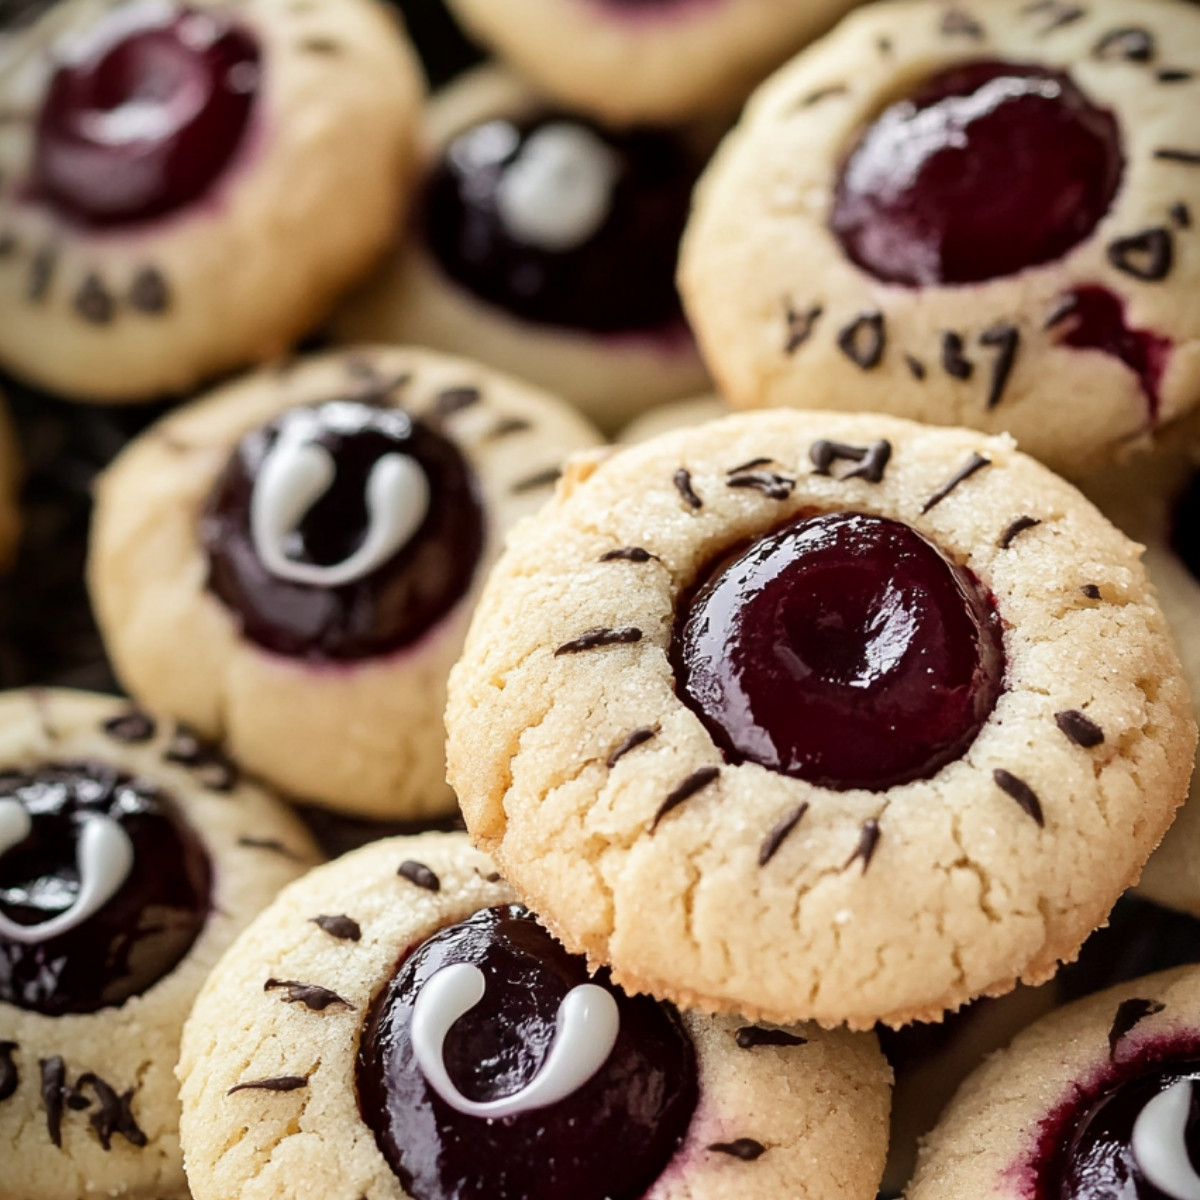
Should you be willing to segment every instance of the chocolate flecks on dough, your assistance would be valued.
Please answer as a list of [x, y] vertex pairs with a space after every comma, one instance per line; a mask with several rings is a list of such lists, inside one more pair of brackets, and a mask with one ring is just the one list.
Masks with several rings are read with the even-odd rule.
[[272, 1092], [289, 1092], [301, 1089], [307, 1086], [308, 1078], [304, 1076], [281, 1076], [240, 1083], [229, 1089], [226, 1094], [231, 1095], [242, 1090], [260, 1090]]
[[1102, 60], [1121, 60], [1139, 63], [1146, 63], [1152, 61], [1156, 52], [1156, 45], [1153, 33], [1142, 27], [1130, 26], [1111, 30], [1100, 38], [1093, 51], [1095, 57]]
[[700, 509], [704, 503], [693, 487], [691, 473], [685, 468], [680, 468], [674, 473], [673, 482], [676, 489], [686, 504], [694, 510]]
[[64, 1061], [60, 1055], [38, 1060], [41, 1073], [41, 1097], [46, 1117], [48, 1135], [53, 1145], [61, 1149], [62, 1144], [61, 1127], [66, 1087], [66, 1070]]
[[998, 768], [993, 771], [993, 778], [998, 787], [1017, 803], [1040, 827], [1044, 827], [1044, 816], [1039, 799], [1031, 787], [1022, 780], [1003, 768]]
[[48, 295], [57, 264], [57, 247], [47, 246], [37, 251], [30, 263], [27, 287], [27, 298], [33, 302], [40, 302]]
[[793, 1047], [807, 1044], [809, 1039], [782, 1029], [770, 1029], [759, 1026], [743, 1026], [736, 1031], [735, 1038], [737, 1046], [742, 1049], [751, 1049], [763, 1046], [778, 1047]]
[[1089, 583], [1081, 586], [1081, 592], [1089, 599], [1098, 601], [1102, 599], [1102, 595], [1099, 586], [1093, 583]]
[[[1174, 252], [1172, 232], [1168, 229], [1159, 225], [1113, 241], [1107, 248], [1106, 252], [1109, 263], [1118, 270], [1140, 281], [1157, 282], [1167, 277], [1173, 265]], [[1156, 151], [1156, 155], [1161, 155], [1163, 151]]]
[[732, 475], [727, 478], [727, 486], [731, 488], [757, 490], [768, 498], [776, 500], [785, 500], [789, 498], [795, 485], [795, 480], [774, 472], [758, 471], [751, 471]]
[[807, 94], [800, 100], [798, 108], [809, 108], [828, 98], [847, 94], [849, 90], [845, 84], [836, 84], [823, 87]]
[[981, 345], [991, 348], [996, 348], [998, 352], [993, 363], [986, 404], [988, 410], [994, 409], [1001, 401], [1008, 384], [1020, 345], [1020, 333], [1017, 327], [1006, 322], [1001, 322], [991, 327], [980, 336]]
[[382, 374], [373, 365], [363, 360], [368, 369], [358, 376], [356, 384], [347, 399], [374, 408], [384, 408], [394, 403], [397, 393], [411, 382], [411, 372], [402, 372], [389, 376]]
[[1043, 324], [1043, 331], [1049, 331], [1076, 313], [1079, 307], [1079, 296], [1077, 291], [1071, 291], [1059, 300]]
[[883, 314], [877, 311], [861, 313], [837, 334], [837, 345], [850, 361], [864, 371], [872, 370], [881, 363], [886, 346], [886, 330]]
[[772, 828], [760, 847], [758, 859], [759, 868], [766, 867], [777, 853], [787, 838], [797, 826], [809, 809], [809, 802], [802, 802], [798, 807], [779, 820]]
[[96, 1098], [97, 1110], [89, 1115], [89, 1122], [96, 1133], [105, 1151], [111, 1151], [112, 1136], [119, 1134], [136, 1147], [147, 1146], [147, 1137], [137, 1124], [132, 1112], [133, 1088], [119, 1094], [104, 1080], [93, 1073], [86, 1073], [79, 1078], [78, 1087], [90, 1086]]
[[1155, 78], [1159, 83], [1170, 84], [1190, 81], [1194, 76], [1193, 72], [1186, 69], [1164, 68], [1156, 72]]
[[1023, 11], [1031, 14], [1046, 15], [1048, 19], [1040, 32], [1042, 36], [1076, 23], [1087, 15], [1087, 10], [1080, 6], [1062, 3], [1058, 0], [1036, 0], [1036, 2], [1027, 6]]
[[358, 922], [345, 915], [320, 915], [310, 919], [324, 932], [335, 939], [357, 942], [361, 940], [361, 928]]
[[1105, 739], [1103, 729], [1079, 710], [1064, 710], [1054, 714], [1055, 722], [1063, 734], [1076, 745], [1086, 749], [1091, 749], [1103, 743]]
[[599, 562], [625, 561], [640, 564], [653, 560], [658, 561], [658, 557], [641, 547], [631, 546], [616, 548], [608, 551], [601, 555]]
[[132, 282], [128, 296], [129, 306], [146, 315], [161, 315], [170, 309], [171, 299], [170, 288], [161, 271], [153, 266], [146, 266], [138, 270]]
[[88, 274], [74, 298], [73, 305], [77, 314], [90, 324], [103, 325], [111, 323], [116, 314], [116, 303], [111, 293], [97, 274], [93, 272]]
[[654, 832], [662, 820], [674, 809], [717, 780], [720, 775], [720, 767], [709, 766], [700, 768], [683, 780], [667, 797], [659, 808], [652, 822], [650, 832]]
[[218, 793], [227, 793], [237, 786], [239, 776], [238, 769], [215, 744], [200, 737], [190, 726], [182, 722], [177, 724], [164, 755], [166, 761], [176, 763], [192, 770], [205, 788]]
[[497, 440], [520, 433], [529, 431], [532, 427], [532, 423], [525, 418], [513, 417], [501, 418], [485, 435], [488, 440]]
[[271, 852], [294, 861], [302, 861], [302, 857], [278, 839], [272, 838], [262, 838], [244, 835], [237, 838], [237, 844], [245, 848]]
[[1178, 202], [1171, 205], [1168, 211], [1170, 217], [1173, 223], [1180, 229], [1187, 229], [1191, 227], [1192, 223], [1191, 213], [1189, 208], [1184, 202]]
[[627, 645], [639, 642], [643, 636], [642, 631], [635, 627], [623, 627], [619, 628], [597, 628], [587, 631], [579, 636], [559, 646], [554, 653], [555, 657], [592, 650], [614, 645]]
[[940, 25], [940, 32], [947, 36], [965, 36], [977, 40], [983, 38], [984, 30], [981, 24], [972, 16], [960, 8], [952, 7], [944, 12]]
[[431, 414], [437, 421], [443, 421], [454, 415], [479, 403], [481, 399], [481, 393], [478, 388], [469, 385], [444, 389], [435, 398], [431, 407]]
[[877, 820], [870, 818], [861, 826], [859, 841], [853, 852], [847, 860], [842, 869], [847, 870], [859, 859], [862, 863], [862, 873], [865, 875], [871, 863], [881, 838], [881, 830]]
[[263, 991], [283, 990], [287, 993], [282, 998], [285, 1003], [300, 1003], [312, 1012], [322, 1012], [334, 1005], [340, 1005], [349, 1010], [353, 1010], [354, 1006], [336, 993], [318, 985], [288, 980], [269, 978], [264, 985]]
[[487, 883], [497, 883], [501, 881], [502, 877], [499, 872], [493, 871], [481, 876]]
[[727, 476], [731, 476], [754, 470], [761, 467], [769, 465], [777, 460], [770, 457], [762, 456], [758, 456], [731, 468], [726, 472]]
[[510, 490], [512, 494], [521, 494], [554, 484], [561, 476], [561, 467], [555, 466], [533, 474], [513, 484]]
[[299, 44], [299, 49], [304, 52], [318, 55], [333, 56], [341, 54], [343, 49], [342, 44], [331, 38], [321, 38], [315, 37], [303, 40]]
[[904, 359], [905, 363], [914, 379], [919, 382], [923, 382], [927, 376], [927, 370], [924, 363], [910, 354], [905, 354]]
[[1011, 547], [1012, 543], [1020, 534], [1041, 524], [1041, 519], [1027, 515], [1023, 515], [1015, 519], [1003, 532], [997, 544], [1000, 549], [1005, 550]]
[[103, 731], [114, 740], [123, 744], [139, 744], [152, 740], [156, 732], [156, 721], [142, 710], [133, 709], [105, 721], [102, 726]]
[[893, 46], [891, 39], [885, 36], [881, 36], [876, 39], [876, 47], [881, 56], [888, 57], [892, 54]]
[[1179, 148], [1163, 147], [1155, 150], [1153, 156], [1157, 159], [1192, 166], [1200, 166], [1200, 151]]
[[660, 730], [657, 726], [644, 726], [633, 730], [622, 739], [609, 754], [606, 760], [606, 766], [611, 770], [625, 755], [654, 738]]
[[955, 331], [948, 331], [943, 334], [942, 341], [941, 360], [943, 368], [953, 378], [964, 381], [970, 379], [974, 371], [974, 364], [965, 357], [962, 336]]
[[926, 514], [953, 492], [959, 485], [982, 468], [989, 466], [992, 461], [977, 453], [973, 453], [964, 465], [923, 504], [920, 511], [922, 515]]
[[725, 1143], [715, 1143], [708, 1146], [709, 1151], [728, 1155], [746, 1162], [754, 1161], [766, 1152], [766, 1147], [756, 1140], [749, 1138], [738, 1138], [731, 1142]]
[[833, 463], [838, 460], [848, 460], [861, 464], [846, 473], [842, 479], [860, 478], [871, 483], [881, 482], [892, 453], [891, 443], [883, 440], [861, 447], [819, 439], [810, 449], [810, 459], [814, 465], [814, 474], [830, 476]]
[[798, 312], [789, 300], [785, 305], [786, 335], [784, 350], [787, 355], [792, 355], [808, 340], [818, 320], [823, 314], [823, 306], [815, 305], [803, 312]]
[[397, 874], [419, 888], [435, 893], [440, 891], [441, 883], [439, 878], [434, 871], [425, 864], [415, 860], [405, 860], [397, 870]]
[[1118, 1044], [1137, 1024], [1148, 1017], [1164, 1011], [1165, 1005], [1158, 1001], [1135, 997], [1122, 1001], [1118, 1006], [1108, 1034], [1109, 1054], [1110, 1060], [1114, 1060]]
[[13, 1055], [18, 1048], [18, 1043], [10, 1041], [0, 1041], [0, 1103], [8, 1099], [16, 1092], [19, 1082], [19, 1073]]

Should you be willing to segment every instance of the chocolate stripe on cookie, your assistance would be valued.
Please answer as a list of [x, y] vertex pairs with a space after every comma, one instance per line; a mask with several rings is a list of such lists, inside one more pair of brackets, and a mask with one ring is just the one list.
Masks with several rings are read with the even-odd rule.
[[1192, 221], [1191, 212], [1188, 206], [1182, 202], [1177, 202], [1172, 204], [1168, 211], [1170, 217], [1179, 229], [1189, 229], [1192, 225]]
[[19, 1073], [13, 1056], [18, 1047], [17, 1042], [3, 1041], [0, 1044], [0, 1102], [7, 1100], [16, 1092], [19, 1082]]
[[808, 1039], [781, 1029], [769, 1029], [759, 1026], [743, 1026], [737, 1030], [735, 1037], [736, 1043], [740, 1049], [751, 1049], [762, 1046], [781, 1047], [791, 1047], [807, 1044]]
[[986, 408], [990, 411], [1001, 402], [1012, 372], [1020, 345], [1020, 333], [1017, 327], [1005, 322], [1000, 322], [986, 330], [980, 337], [980, 344], [986, 347], [994, 348], [998, 351], [993, 363], [986, 404]]
[[599, 562], [626, 561], [640, 564], [653, 560], [657, 560], [657, 556], [641, 547], [631, 546], [629, 547], [620, 547], [606, 552], [600, 557]]
[[758, 491], [768, 498], [776, 500], [785, 500], [789, 498], [795, 485], [794, 479], [773, 472], [751, 471], [729, 476], [726, 483], [729, 488], [751, 489]]
[[1192, 166], [1200, 166], [1200, 151], [1168, 147], [1162, 147], [1155, 150], [1152, 155], [1157, 159]]
[[871, 483], [881, 482], [892, 453], [890, 441], [882, 440], [872, 443], [865, 448], [826, 440], [819, 440], [810, 447], [810, 459], [814, 465], [814, 474], [830, 476], [833, 463], [838, 460], [848, 460], [861, 464], [842, 475], [843, 479], [859, 478]]
[[1112, 266], [1138, 280], [1146, 282], [1157, 282], [1166, 278], [1172, 269], [1174, 258], [1173, 236], [1170, 230], [1159, 225], [1125, 237], [1116, 239], [1107, 246], [1106, 253], [1107, 259]]
[[634, 644], [640, 641], [643, 635], [640, 629], [633, 627], [595, 628], [559, 646], [554, 653], [555, 657], [616, 645]]
[[809, 802], [802, 802], [797, 808], [777, 822], [764, 840], [760, 848], [758, 862], [760, 867], [765, 867], [777, 853], [786, 839], [799, 823], [809, 809]]
[[864, 371], [869, 371], [877, 367], [882, 360], [886, 346], [886, 330], [883, 314], [877, 310], [861, 314], [841, 330], [837, 337], [837, 345], [852, 363]]
[[481, 399], [481, 392], [477, 387], [463, 386], [444, 389], [434, 399], [431, 406], [431, 415], [439, 421], [443, 421], [454, 415], [479, 403]]
[[655, 831], [662, 819], [678, 806], [715, 781], [720, 776], [720, 768], [713, 766], [698, 769], [678, 785], [662, 803], [651, 824], [651, 834]]
[[122, 744], [139, 744], [152, 740], [156, 731], [156, 723], [149, 715], [136, 708], [105, 721], [102, 726], [103, 731], [114, 740]]
[[1082, 748], [1091, 749], [1105, 741], [1103, 729], [1079, 710], [1064, 710], [1053, 714], [1058, 727], [1069, 740]]
[[784, 349], [786, 354], [791, 356], [808, 340], [824, 310], [820, 305], [815, 305], [804, 312], [797, 312], [789, 300], [785, 305], [786, 335]]
[[126, 301], [133, 309], [146, 315], [160, 315], [170, 309], [171, 293], [167, 281], [159, 269], [153, 266], [147, 266], [138, 270], [133, 279]]
[[754, 1139], [746, 1138], [738, 1138], [731, 1142], [725, 1143], [715, 1143], [708, 1146], [709, 1151], [725, 1154], [746, 1162], [753, 1161], [760, 1157], [766, 1151], [766, 1147]]
[[145, 1147], [148, 1142], [147, 1137], [137, 1124], [132, 1113], [133, 1088], [119, 1094], [104, 1080], [93, 1073], [86, 1073], [79, 1078], [78, 1087], [90, 1086], [96, 1098], [97, 1110], [89, 1115], [89, 1123], [95, 1131], [103, 1149], [110, 1152], [113, 1134], [119, 1134], [136, 1147]]
[[319, 915], [311, 919], [322, 931], [337, 939], [358, 942], [361, 938], [361, 928], [357, 921], [345, 915]]
[[514, 483], [510, 489], [511, 494], [521, 494], [554, 484], [561, 476], [561, 468], [556, 466], [541, 471]]
[[1113, 29], [1104, 34], [1099, 40], [1093, 50], [1094, 57], [1103, 61], [1120, 60], [1141, 63], [1148, 63], [1154, 58], [1156, 51], [1155, 39], [1152, 33], [1145, 28], [1132, 26]]
[[285, 845], [282, 841], [272, 838], [260, 838], [249, 836], [240, 836], [237, 840], [237, 845], [250, 849], [263, 850], [278, 854], [293, 861], [303, 861], [302, 856]]
[[675, 487], [686, 504], [693, 509], [697, 510], [702, 507], [703, 501], [695, 491], [693, 487], [691, 473], [685, 468], [680, 468], [674, 473], [673, 482]]
[[303, 1076], [279, 1076], [240, 1083], [229, 1089], [226, 1094], [231, 1095], [242, 1090], [260, 1090], [272, 1092], [290, 1092], [306, 1087], [308, 1083], [308, 1078]]
[[1028, 784], [1005, 769], [999, 768], [993, 771], [993, 778], [998, 787], [1014, 800], [1040, 827], [1044, 827], [1044, 817], [1040, 802], [1036, 794]]
[[1118, 1043], [1141, 1021], [1164, 1010], [1165, 1005], [1157, 1001], [1140, 998], [1130, 998], [1120, 1003], [1116, 1011], [1113, 1022], [1108, 1034], [1109, 1054], [1110, 1060], [1114, 1059]]
[[1028, 515], [1024, 515], [1015, 519], [1003, 532], [997, 544], [1000, 549], [1007, 550], [1018, 536], [1022, 533], [1041, 524], [1041, 520]]
[[485, 435], [488, 440], [497, 440], [520, 433], [529, 431], [532, 427], [532, 423], [524, 418], [510, 417], [499, 420], [493, 428]]
[[352, 1011], [354, 1006], [334, 992], [321, 986], [302, 982], [269, 978], [264, 985], [264, 993], [276, 990], [286, 990], [286, 995], [282, 998], [285, 1003], [301, 1003], [311, 1011], [320, 1012], [333, 1005], [341, 1005]]
[[440, 891], [440, 879], [427, 865], [415, 860], [405, 860], [397, 870], [397, 875], [407, 880], [420, 888], [435, 893]]
[[609, 755], [606, 761], [606, 765], [610, 770], [628, 753], [655, 737], [659, 731], [658, 727], [640, 727], [628, 733]]
[[943, 334], [941, 356], [943, 369], [953, 378], [964, 381], [970, 379], [974, 371], [974, 364], [965, 357], [963, 340], [960, 334], [953, 331], [948, 331]]
[[849, 869], [856, 860], [861, 860], [863, 865], [862, 872], [865, 875], [871, 863], [881, 837], [881, 829], [876, 819], [868, 819], [861, 828], [859, 842], [855, 849], [842, 868], [843, 871]]
[[926, 514], [953, 492], [962, 482], [981, 469], [990, 465], [990, 460], [974, 452], [964, 465], [944, 484], [936, 490], [920, 509], [922, 515]]

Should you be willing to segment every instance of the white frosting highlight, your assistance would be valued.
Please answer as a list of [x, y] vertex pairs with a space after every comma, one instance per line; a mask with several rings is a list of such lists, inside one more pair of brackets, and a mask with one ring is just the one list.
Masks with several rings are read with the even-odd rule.
[[565, 252], [585, 243], [602, 227], [610, 212], [613, 189], [620, 171], [620, 161], [615, 152], [590, 130], [571, 123], [557, 122], [545, 125], [527, 140], [517, 158], [502, 175], [496, 191], [497, 211], [512, 238], [552, 252]]
[[[0, 912], [0, 937], [25, 944], [44, 942], [69, 931], [90, 918], [112, 898], [125, 882], [134, 864], [134, 851], [131, 839], [119, 823], [102, 814], [86, 814], [75, 851], [80, 879], [80, 889], [71, 907], [50, 920], [32, 925], [19, 925]], [[24, 840], [32, 831], [32, 817], [17, 800], [0, 800], [0, 856]]]
[[563, 998], [556, 1016], [556, 1032], [546, 1059], [534, 1079], [519, 1091], [489, 1102], [473, 1102], [462, 1095], [444, 1069], [443, 1042], [452, 1025], [483, 998], [487, 986], [482, 972], [472, 964], [461, 963], [442, 968], [427, 981], [415, 999], [410, 1035], [416, 1060], [427, 1081], [444, 1101], [463, 1114], [483, 1119], [503, 1118], [554, 1105], [583, 1086], [607, 1061], [619, 1033], [619, 1014], [615, 998], [606, 990], [590, 983], [575, 987]]
[[419, 528], [430, 506], [430, 489], [424, 471], [414, 459], [402, 454], [385, 454], [374, 464], [366, 485], [367, 533], [359, 548], [340, 563], [324, 566], [296, 561], [288, 556], [287, 546], [302, 518], [333, 484], [337, 469], [331, 453], [318, 443], [286, 434], [280, 436], [261, 466], [251, 497], [251, 533], [255, 549], [265, 568], [274, 576], [311, 586], [336, 587], [366, 577], [399, 551]]
[[1147, 1181], [1174, 1200], [1200, 1200], [1200, 1178], [1191, 1163], [1186, 1146], [1185, 1134], [1191, 1103], [1192, 1081], [1182, 1080], [1148, 1101], [1136, 1119], [1132, 1132], [1131, 1147], [1136, 1164]]

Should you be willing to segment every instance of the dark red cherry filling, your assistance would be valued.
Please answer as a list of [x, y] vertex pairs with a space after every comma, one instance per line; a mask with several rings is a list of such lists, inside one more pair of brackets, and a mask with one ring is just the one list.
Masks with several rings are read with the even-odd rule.
[[916, 530], [899, 522], [865, 514], [841, 512], [800, 518], [713, 567], [678, 615], [673, 650], [679, 690], [732, 762], [748, 761], [833, 789], [882, 789], [929, 776], [965, 752], [990, 714], [1003, 687], [1004, 662], [1001, 629], [992, 598], [968, 569], [955, 564]]
[[[236, 616], [246, 637], [266, 649], [282, 655], [319, 660], [352, 661], [383, 654], [412, 643], [444, 617], [469, 590], [482, 552], [485, 523], [476, 475], [454, 442], [402, 411], [349, 401], [332, 401], [314, 408], [297, 408], [243, 437], [209, 498], [198, 529], [209, 560], [209, 587]], [[337, 470], [331, 486], [310, 508], [295, 529], [289, 555], [298, 562], [327, 566], [345, 561], [360, 546], [368, 532], [367, 487], [373, 468], [384, 455], [395, 454], [415, 460], [428, 482], [429, 504], [423, 520], [403, 546], [373, 571], [352, 582], [326, 587], [272, 575], [259, 556], [251, 531], [251, 508], [255, 482], [264, 461], [280, 437], [302, 430], [303, 437], [330, 452]]]
[[35, 128], [32, 193], [71, 222], [97, 229], [148, 221], [178, 211], [207, 193], [230, 163], [247, 133], [259, 88], [260, 49], [254, 38], [218, 12], [181, 9], [165, 22], [126, 29], [117, 11], [93, 31], [91, 49], [60, 66], [53, 76]]
[[[427, 183], [423, 209], [424, 239], [448, 276], [482, 299], [527, 321], [602, 334], [654, 329], [684, 320], [675, 281], [678, 251], [701, 162], [678, 137], [665, 131], [641, 130], [619, 133], [603, 130], [576, 117], [549, 113], [523, 122], [496, 120], [471, 128], [450, 144]], [[610, 186], [595, 197], [599, 214], [581, 241], [553, 247], [538, 243], [508, 221], [498, 196], [513, 171], [528, 169], [531, 140], [547, 128], [564, 124], [596, 138], [615, 167]]]
[[1118, 123], [1111, 112], [1096, 107], [1066, 74], [1035, 65], [982, 61], [954, 67], [931, 78], [910, 97], [890, 105], [861, 135], [839, 174], [830, 222], [848, 257], [880, 280], [910, 286], [974, 283], [1011, 274], [1060, 258], [1089, 235], [1110, 208], [1125, 166]]
[[0, 804], [18, 803], [32, 818], [31, 833], [0, 856], [0, 913], [15, 924], [28, 927], [47, 923], [75, 905], [81, 884], [78, 844], [86, 822], [99, 818], [118, 824], [133, 845], [133, 866], [121, 886], [103, 906], [72, 929], [44, 940], [14, 940], [0, 931], [0, 1001], [48, 1015], [94, 1012], [142, 993], [172, 970], [188, 952], [206, 923], [210, 908], [212, 866], [202, 843], [178, 813], [172, 800], [151, 784], [97, 761], [49, 764], [0, 772]]
[[[698, 1097], [695, 1051], [674, 1010], [646, 996], [629, 997], [609, 983], [605, 972], [590, 977], [583, 957], [569, 955], [523, 907], [509, 906], [484, 910], [435, 934], [407, 955], [371, 1010], [360, 1045], [357, 1078], [360, 1112], [406, 1192], [419, 1200], [458, 1200], [472, 1195], [504, 1200], [639, 1200], [661, 1174], [685, 1138]], [[412, 1009], [423, 986], [440, 969], [460, 962], [480, 968], [487, 986], [481, 1001], [452, 1024], [444, 1044], [444, 1064], [453, 1084], [471, 1101], [488, 1101], [520, 1091], [538, 1073], [550, 1049], [559, 1004], [570, 989], [589, 982], [607, 989], [617, 1001], [621, 1029], [604, 1066], [574, 1092], [550, 1106], [495, 1120], [464, 1115], [432, 1089], [415, 1060], [411, 1040]]]

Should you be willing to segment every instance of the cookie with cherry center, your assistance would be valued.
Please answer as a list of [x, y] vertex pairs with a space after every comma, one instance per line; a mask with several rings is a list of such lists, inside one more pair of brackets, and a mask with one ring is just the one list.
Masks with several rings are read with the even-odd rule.
[[340, 340], [412, 343], [463, 353], [556, 392], [610, 431], [653, 404], [702, 392], [708, 379], [683, 316], [675, 281], [678, 248], [687, 218], [693, 186], [720, 128], [605, 130], [589, 119], [554, 107], [511, 72], [483, 67], [440, 93], [430, 105], [421, 196], [410, 231], [369, 284], [345, 306], [333, 325]]
[[856, 1027], [934, 1019], [974, 997], [1044, 980], [1073, 955], [1140, 870], [1186, 793], [1196, 732], [1180, 664], [1134, 545], [1075, 490], [1002, 438], [883, 417], [780, 409], [740, 414], [569, 465], [553, 502], [515, 532], [488, 582], [449, 684], [448, 769], [471, 834], [567, 947], [611, 966], [619, 984], [708, 1009]]
[[1057, 0], [939, 3], [921, 1], [862, 9], [764, 84], [702, 181], [682, 253], [680, 286], [708, 366], [735, 407], [785, 406], [867, 410], [1015, 435], [1023, 449], [1068, 475], [1077, 475], [1112, 458], [1131, 442], [1145, 442], [1200, 403], [1200, 148], [1193, 115], [1200, 97], [1200, 9], [1177, 0], [1153, 0], [1132, 10], [1119, 0], [1076, 5]]
[[187, 1024], [180, 1062], [185, 1160], [194, 1200], [257, 1199], [280, 1195], [327, 1200], [443, 1200], [478, 1194], [501, 1200], [712, 1200], [737, 1194], [822, 1200], [874, 1200], [885, 1152], [890, 1073], [873, 1036], [685, 1013], [647, 996], [631, 996], [559, 945], [463, 834], [430, 834], [379, 841], [314, 872], [284, 892], [217, 967]]
[[278, 356], [321, 321], [342, 291], [362, 277], [386, 246], [411, 192], [416, 129], [423, 88], [419, 65], [397, 20], [371, 0], [253, 0], [233, 5], [214, 0], [64, 0], [6, 39], [0, 73], [0, 365], [39, 387], [82, 401], [135, 401], [187, 390], [224, 372]]
[[5, 1146], [0, 1195], [28, 1200], [77, 1200], [81, 1193], [147, 1200], [187, 1195], [179, 1144], [179, 1096], [173, 1074], [183, 1022], [207, 975], [235, 938], [281, 889], [319, 859], [305, 830], [277, 800], [242, 780], [225, 757], [182, 725], [148, 715], [111, 696], [58, 690], [26, 690], [0, 696], [0, 1145]]
[[365, 817], [414, 820], [454, 813], [456, 801], [445, 783], [443, 714], [446, 676], [459, 650], [474, 599], [510, 525], [548, 498], [566, 456], [599, 441], [591, 427], [563, 402], [476, 364], [423, 350], [359, 348], [311, 357], [243, 378], [168, 416], [127, 447], [98, 484], [88, 575], [96, 614], [117, 675], [133, 696], [226, 743], [235, 760], [295, 798]]

